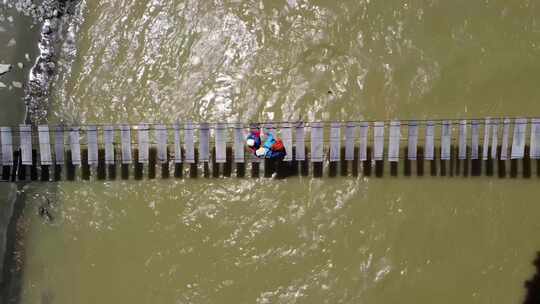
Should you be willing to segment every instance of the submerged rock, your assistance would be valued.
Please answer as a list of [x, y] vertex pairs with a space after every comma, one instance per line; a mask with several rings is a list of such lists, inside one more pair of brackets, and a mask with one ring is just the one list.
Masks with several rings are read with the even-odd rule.
[[12, 83], [13, 87], [21, 89], [19, 88], [22, 88], [23, 84], [21, 82], [13, 81]]
[[6, 88], [7, 87], [4, 83], [0, 82], [0, 88]]
[[47, 197], [46, 200], [44, 203], [39, 206], [38, 211], [39, 216], [43, 219], [48, 222], [50, 222], [54, 221], [54, 217], [52, 214], [52, 210], [54, 207], [50, 200]]
[[0, 75], [1, 75], [5, 74], [11, 70], [12, 66], [11, 64], [0, 64]]

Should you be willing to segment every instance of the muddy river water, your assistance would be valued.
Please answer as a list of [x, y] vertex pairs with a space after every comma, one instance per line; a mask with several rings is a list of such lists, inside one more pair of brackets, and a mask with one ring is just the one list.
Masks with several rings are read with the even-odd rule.
[[[427, 177], [419, 178], [357, 178], [219, 179], [83, 182], [25, 185], [24, 238], [24, 267], [21, 292], [21, 303], [488, 303], [519, 303], [525, 296], [524, 282], [534, 274], [533, 260], [540, 247], [540, 211], [538, 179], [500, 179], [485, 177]], [[539, 115], [540, 7], [536, 1], [392, 1], [354, 0], [348, 1], [304, 0], [222, 1], [81, 0], [83, 19], [76, 36], [76, 53], [63, 54], [51, 93], [48, 121], [69, 123], [215, 121], [406, 119], [474, 117], [508, 115]], [[51, 210], [49, 217], [40, 216], [38, 209], [45, 204]]]

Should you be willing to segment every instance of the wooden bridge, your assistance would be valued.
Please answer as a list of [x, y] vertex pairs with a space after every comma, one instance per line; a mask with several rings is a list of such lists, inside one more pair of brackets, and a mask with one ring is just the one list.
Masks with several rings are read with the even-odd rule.
[[[234, 123], [204, 123], [92, 125], [77, 126], [55, 125], [21, 125], [17, 127], [0, 127], [2, 181], [38, 181], [128, 179], [184, 177], [245, 177], [248, 170], [251, 177], [260, 177], [261, 166], [265, 177], [270, 177], [275, 172], [282, 177], [295, 175], [320, 177], [325, 176], [382, 176], [386, 174], [393, 176], [466, 176], [531, 177], [534, 171], [540, 177], [540, 118], [486, 118], [482, 119], [458, 120], [313, 122], [276, 122], [250, 124]], [[281, 162], [258, 159], [245, 149], [245, 139], [249, 131], [261, 128], [274, 133], [283, 140], [288, 156]]]

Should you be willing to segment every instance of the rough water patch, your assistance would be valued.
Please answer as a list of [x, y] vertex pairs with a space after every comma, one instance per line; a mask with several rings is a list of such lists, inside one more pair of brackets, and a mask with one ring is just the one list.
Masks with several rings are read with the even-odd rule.
[[5, 74], [11, 70], [12, 66], [11, 64], [0, 64], [0, 76]]
[[[59, 68], [70, 69], [70, 63], [74, 58], [76, 54], [75, 38], [82, 20], [82, 11], [84, 8], [84, 2], [80, 1], [75, 1], [64, 0], [60, 1], [55, 1], [50, 3], [51, 7], [40, 12], [48, 13], [38, 18], [43, 20], [41, 31], [41, 37], [38, 45], [40, 53], [30, 73], [25, 99], [28, 112], [27, 113], [26, 122], [43, 123], [47, 121], [48, 114], [50, 110], [49, 105], [50, 87], [56, 76]], [[66, 63], [63, 65], [59, 65], [59, 61]]]

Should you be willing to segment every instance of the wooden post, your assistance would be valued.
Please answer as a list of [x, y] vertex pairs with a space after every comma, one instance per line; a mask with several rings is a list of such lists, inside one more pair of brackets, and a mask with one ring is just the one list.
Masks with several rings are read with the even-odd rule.
[[375, 161], [375, 177], [382, 177], [384, 172], [384, 151], [385, 127], [384, 122], [374, 122], [374, 150], [373, 157]]
[[322, 123], [312, 123], [311, 128], [311, 161], [313, 164], [313, 173], [314, 177], [322, 177], [322, 166], [324, 159], [324, 154], [323, 139], [324, 141], [323, 127]]
[[104, 131], [103, 135], [104, 137], [105, 151], [105, 163], [107, 167], [108, 175], [109, 179], [113, 180], [116, 179], [115, 151], [114, 143], [115, 135], [115, 131], [114, 127], [109, 125], [104, 127]]
[[401, 124], [398, 120], [390, 122], [390, 126], [388, 144], [388, 161], [390, 162], [391, 176], [397, 176], [400, 151], [401, 131], [401, 127], [400, 129]]
[[[330, 141], [329, 164], [329, 176], [334, 178], [337, 174], [337, 165], [341, 160], [341, 123], [332, 123], [330, 127]], [[321, 138], [321, 145], [323, 144], [323, 140]]]

